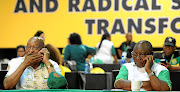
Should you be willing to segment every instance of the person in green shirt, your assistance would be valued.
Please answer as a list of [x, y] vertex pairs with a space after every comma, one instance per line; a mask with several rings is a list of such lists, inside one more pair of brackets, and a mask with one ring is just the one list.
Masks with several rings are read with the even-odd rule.
[[152, 50], [152, 46], [150, 42], [144, 40], [139, 42], [138, 42], [135, 46], [132, 53], [132, 56], [134, 60], [134, 62], [124, 64], [121, 68], [118, 75], [117, 76], [114, 84], [116, 89], [121, 89], [131, 91], [131, 81], [141, 81], [142, 85], [140, 91], [153, 91], [151, 90], [160, 91], [166, 91], [171, 90], [171, 83], [168, 69], [165, 67], [159, 64], [153, 62]]
[[88, 56], [89, 55], [95, 55], [96, 51], [96, 49], [91, 47], [89, 47], [85, 45], [83, 45], [81, 39], [80, 35], [76, 33], [72, 33], [71, 35], [70, 33], [69, 39], [70, 43], [69, 45], [65, 47], [64, 57], [64, 61], [68, 60], [72, 61], [70, 60], [74, 60], [76, 62], [76, 66], [78, 71], [84, 71], [85, 69], [85, 63], [86, 59]]
[[180, 70], [180, 63], [179, 65], [180, 61], [180, 55], [178, 51], [176, 51], [176, 42], [175, 38], [171, 37], [167, 37], [165, 40], [163, 47], [163, 51], [159, 52], [155, 52], [153, 56], [154, 56], [154, 60], [155, 62], [165, 66], [167, 68], [172, 71]]

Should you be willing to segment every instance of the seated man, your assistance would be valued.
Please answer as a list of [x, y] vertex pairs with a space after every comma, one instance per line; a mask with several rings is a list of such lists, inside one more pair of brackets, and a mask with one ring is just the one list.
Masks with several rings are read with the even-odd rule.
[[132, 33], [128, 32], [126, 35], [126, 41], [122, 43], [118, 49], [118, 53], [121, 59], [123, 55], [124, 56], [126, 60], [126, 62], [130, 62], [131, 61], [131, 57], [132, 57], [131, 53], [136, 43], [132, 41]]
[[66, 80], [61, 74], [61, 70], [56, 62], [49, 60], [49, 51], [45, 48], [44, 47], [44, 42], [42, 38], [36, 37], [32, 37], [34, 38], [30, 38], [27, 44], [26, 49], [26, 56], [23, 58], [17, 58], [11, 66], [8, 72], [5, 77], [6, 77], [4, 80], [4, 88], [7, 89], [12, 89], [16, 84], [16, 89], [44, 89], [55, 88], [59, 88], [63, 86], [66, 86]]
[[130, 91], [131, 89], [131, 81], [134, 80], [138, 81], [142, 81], [142, 85], [140, 90], [146, 90], [151, 91], [149, 90], [162, 91], [166, 91], [171, 89], [171, 83], [168, 69], [165, 67], [159, 64], [155, 63], [153, 63], [153, 56], [151, 55], [152, 53], [152, 46], [150, 42], [146, 41], [139, 41], [135, 46], [132, 53], [132, 56], [134, 60], [135, 61], [131, 63], [127, 63], [123, 65], [122, 66], [119, 73], [116, 78], [115, 84], [115, 88], [119, 88], [121, 89]]
[[167, 68], [172, 71], [175, 70], [180, 70], [180, 63], [179, 65], [180, 61], [180, 55], [178, 51], [174, 51], [176, 50], [176, 40], [172, 37], [167, 37], [165, 40], [163, 47], [163, 51], [162, 52], [158, 52], [154, 53], [154, 61], [157, 63], [159, 63], [163, 65]]

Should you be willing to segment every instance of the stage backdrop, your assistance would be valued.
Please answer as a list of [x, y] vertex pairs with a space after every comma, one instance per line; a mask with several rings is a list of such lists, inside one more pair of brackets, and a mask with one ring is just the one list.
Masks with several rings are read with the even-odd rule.
[[176, 38], [177, 42], [177, 46], [180, 47], [180, 36], [179, 38], [180, 30], [180, 0], [1, 0], [0, 3], [0, 48], [14, 48], [20, 44], [26, 45], [29, 38], [33, 36], [39, 30], [44, 31], [46, 37], [45, 44], [50, 43], [54, 45], [59, 48], [64, 48], [67, 44], [67, 38], [69, 34], [75, 32], [80, 34], [82, 39], [83, 44], [95, 47], [98, 42], [100, 42], [103, 33], [108, 32], [110, 33], [115, 47], [119, 47], [122, 42], [126, 40], [124, 35], [128, 32], [133, 32], [133, 41], [137, 42], [141, 40], [147, 40], [152, 42], [153, 47], [162, 47], [165, 39], [168, 35]]

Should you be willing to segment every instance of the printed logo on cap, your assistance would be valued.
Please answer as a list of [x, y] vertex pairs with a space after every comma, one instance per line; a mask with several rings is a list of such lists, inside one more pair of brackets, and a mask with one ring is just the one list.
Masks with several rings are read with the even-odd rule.
[[170, 41], [168, 42], [172, 42], [172, 38], [167, 39]]

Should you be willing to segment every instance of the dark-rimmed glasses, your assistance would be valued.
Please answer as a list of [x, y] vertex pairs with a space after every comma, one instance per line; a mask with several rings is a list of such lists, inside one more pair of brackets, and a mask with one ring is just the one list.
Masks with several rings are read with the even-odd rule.
[[140, 54], [136, 54], [133, 50], [131, 53], [132, 57], [133, 57], [137, 58], [139, 55], [140, 58], [144, 58], [148, 55], [152, 55], [152, 53], [146, 54], [142, 53]]
[[36, 46], [34, 47], [26, 46], [26, 49], [29, 50], [31, 49], [36, 51], [40, 50], [40, 48]]

